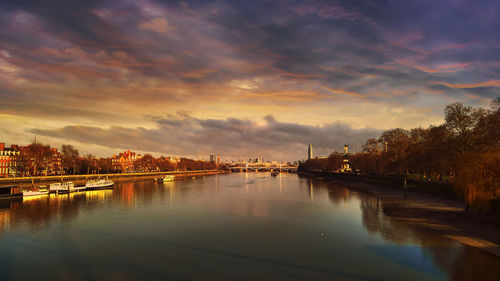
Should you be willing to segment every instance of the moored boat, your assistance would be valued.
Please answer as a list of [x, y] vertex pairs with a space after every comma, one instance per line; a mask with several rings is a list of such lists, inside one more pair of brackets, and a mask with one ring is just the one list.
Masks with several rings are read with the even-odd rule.
[[68, 182], [60, 183], [56, 183], [50, 184], [49, 188], [49, 192], [52, 193], [64, 193], [77, 191], [75, 189], [74, 183], [70, 181]]
[[114, 182], [111, 180], [97, 179], [93, 179], [95, 180], [90, 180], [86, 182], [85, 188], [88, 190], [97, 189], [109, 188], [113, 188]]
[[74, 192], [85, 191], [87, 189], [86, 186], [82, 185], [78, 186], [76, 186], [73, 184], [69, 189], [70, 192]]
[[175, 177], [174, 175], [165, 175], [164, 177], [160, 178], [159, 178], [156, 180], [160, 183], [172, 181], [176, 178]]
[[84, 186], [75, 186], [73, 182], [64, 182], [62, 185], [65, 191], [66, 189], [69, 192], [76, 192], [85, 190], [87, 188]]
[[63, 184], [59, 182], [55, 183], [53, 183], [49, 185], [49, 192], [54, 193], [67, 192], [68, 190], [67, 188], [63, 187]]
[[271, 172], [271, 176], [275, 177], [279, 175], [277, 174], [281, 173], [277, 170], [275, 170]]
[[37, 189], [23, 191], [22, 193], [23, 197], [34, 196], [45, 195], [49, 194], [49, 189], [48, 189], [44, 186], [42, 186]]

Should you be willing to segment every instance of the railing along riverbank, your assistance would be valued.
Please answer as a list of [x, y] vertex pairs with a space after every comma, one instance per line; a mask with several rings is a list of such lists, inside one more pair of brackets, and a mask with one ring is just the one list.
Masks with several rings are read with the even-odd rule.
[[133, 179], [146, 179], [166, 175], [173, 175], [181, 177], [188, 176], [197, 176], [218, 174], [222, 173], [226, 173], [226, 171], [220, 170], [194, 170], [192, 171], [179, 171], [157, 172], [135, 173], [124, 173], [102, 174], [71, 175], [41, 176], [6, 178], [0, 178], [0, 186], [5, 185], [27, 186], [45, 184], [56, 182], [72, 181], [76, 184], [84, 184], [88, 179], [107, 178], [112, 179], [115, 181], [121, 181]]

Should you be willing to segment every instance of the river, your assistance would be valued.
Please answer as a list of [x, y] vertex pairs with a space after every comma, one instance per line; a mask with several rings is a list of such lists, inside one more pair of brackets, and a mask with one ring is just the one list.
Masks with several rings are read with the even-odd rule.
[[149, 181], [118, 182], [113, 190], [90, 191], [64, 195], [53, 195], [12, 202], [0, 202], [0, 280], [303, 280], [500, 280], [500, 258], [489, 253], [432, 234], [417, 232], [383, 215], [376, 198], [326, 181], [286, 173], [272, 178], [269, 173], [232, 173], [205, 177], [191, 178], [160, 184]]

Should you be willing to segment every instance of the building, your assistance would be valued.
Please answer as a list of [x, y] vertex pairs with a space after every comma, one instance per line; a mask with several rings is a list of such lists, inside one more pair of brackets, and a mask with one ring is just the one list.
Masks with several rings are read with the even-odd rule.
[[221, 161], [221, 158], [220, 154], [210, 154], [209, 159], [210, 159], [209, 161], [218, 164], [216, 165], [220, 165]]
[[172, 163], [173, 163], [175, 164], [180, 162], [180, 157], [166, 157], [166, 159]]
[[45, 171], [47, 175], [51, 175], [62, 174], [62, 167], [61, 154], [62, 153], [58, 152], [57, 148], [51, 148], [50, 158], [49, 161], [49, 165], [47, 166], [47, 170]]
[[262, 157], [257, 157], [255, 158], [250, 158], [248, 162], [248, 163], [253, 164], [263, 164], [264, 162], [264, 158]]
[[16, 166], [16, 156], [20, 154], [19, 149], [16, 145], [12, 145], [10, 148], [6, 148], [4, 143], [0, 143], [0, 177], [12, 177], [16, 176], [17, 171]]
[[117, 155], [113, 155], [112, 160], [112, 166], [113, 170], [124, 172], [133, 172], [134, 170], [134, 162], [137, 160], [142, 158], [142, 155], [136, 153], [129, 150], [122, 152]]
[[313, 158], [313, 151], [312, 144], [310, 144], [308, 148], [308, 160]]
[[344, 173], [348, 173], [352, 171], [352, 168], [351, 170], [348, 154], [348, 146], [349, 145], [345, 144], [344, 149], [344, 155], [341, 169], [339, 170]]
[[216, 155], [215, 154], [211, 154], [210, 156], [210, 160], [208, 161], [212, 162], [216, 162]]

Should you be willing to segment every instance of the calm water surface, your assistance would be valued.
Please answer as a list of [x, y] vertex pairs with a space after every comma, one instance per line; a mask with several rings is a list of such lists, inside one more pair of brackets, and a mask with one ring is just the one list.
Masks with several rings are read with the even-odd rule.
[[138, 181], [117, 183], [114, 190], [91, 191], [67, 195], [53, 195], [16, 202], [0, 203], [0, 280], [496, 280], [500, 280], [500, 259], [486, 252], [432, 235], [416, 232], [384, 216], [378, 206], [376, 198], [319, 179], [301, 178], [294, 174], [285, 174], [271, 178], [269, 173], [235, 173], [158, 184], [151, 181]]

